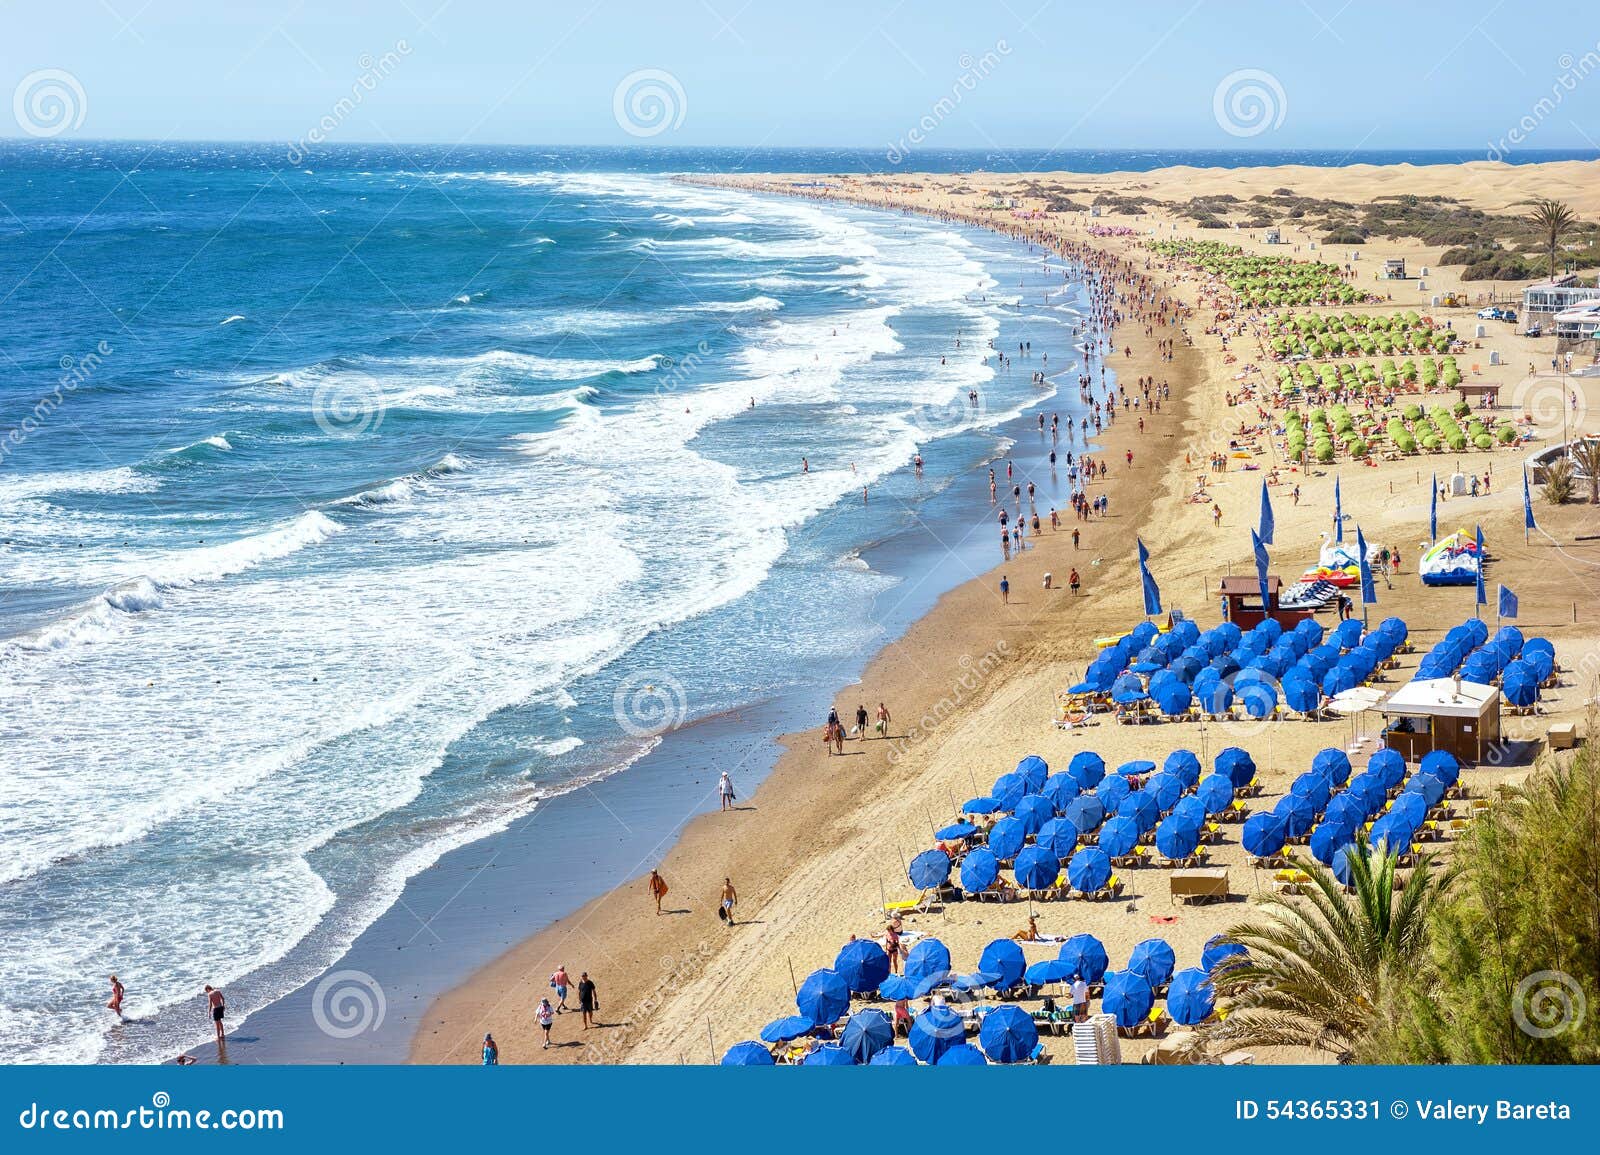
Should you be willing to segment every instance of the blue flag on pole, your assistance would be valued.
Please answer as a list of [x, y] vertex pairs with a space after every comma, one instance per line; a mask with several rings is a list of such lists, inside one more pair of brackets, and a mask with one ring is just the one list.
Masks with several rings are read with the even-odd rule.
[[1430, 507], [1430, 521], [1429, 538], [1430, 542], [1436, 542], [1438, 538], [1437, 516], [1438, 494], [1437, 473], [1432, 476], [1431, 502]]
[[1267, 578], [1269, 562], [1268, 554], [1262, 537], [1252, 530], [1251, 537], [1260, 593], [1264, 610], [1269, 607], [1268, 585]]
[[1159, 589], [1150, 573], [1148, 565], [1149, 553], [1142, 540], [1137, 539], [1140, 576], [1143, 594], [1145, 615], [1159, 614], [1162, 609]]
[[1517, 618], [1518, 604], [1516, 595], [1507, 587], [1502, 584], [1498, 590], [1498, 616], [1502, 618]]
[[1363, 605], [1376, 604], [1375, 584], [1368, 557], [1367, 545], [1362, 532], [1358, 524], [1357, 531], [1357, 542], [1359, 559], [1358, 564], [1361, 592], [1361, 600]]
[[1261, 488], [1261, 504], [1259, 537], [1262, 543], [1272, 544], [1275, 525], [1275, 521], [1265, 480], [1263, 480]]
[[1527, 472], [1525, 467], [1523, 471], [1524, 507], [1524, 519], [1525, 529], [1529, 530], [1537, 528], [1531, 502], [1531, 494]]
[[1476, 547], [1477, 567], [1476, 590], [1476, 605], [1487, 605], [1486, 589], [1484, 573], [1484, 559], [1483, 536], [1480, 524], [1476, 529]]
[[1336, 476], [1335, 487], [1335, 504], [1334, 517], [1335, 537], [1336, 541], [1340, 542], [1344, 541], [1343, 534], [1342, 507], [1340, 485], [1339, 480]]

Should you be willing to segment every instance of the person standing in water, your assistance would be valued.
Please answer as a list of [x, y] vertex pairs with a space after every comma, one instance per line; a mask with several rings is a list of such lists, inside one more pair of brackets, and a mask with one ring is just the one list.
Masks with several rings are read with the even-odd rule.
[[208, 984], [204, 988], [212, 1021], [215, 1027], [216, 1038], [219, 1046], [224, 1042], [224, 1035], [225, 999], [222, 992]]
[[125, 992], [125, 988], [116, 975], [112, 974], [109, 978], [112, 995], [106, 1006], [114, 1012], [120, 1021], [126, 1021], [122, 1008]]

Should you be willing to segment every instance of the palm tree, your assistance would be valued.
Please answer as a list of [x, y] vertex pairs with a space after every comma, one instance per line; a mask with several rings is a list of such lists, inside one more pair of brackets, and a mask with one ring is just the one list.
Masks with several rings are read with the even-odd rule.
[[1543, 494], [1545, 500], [1551, 504], [1564, 504], [1572, 498], [1576, 488], [1576, 470], [1569, 458], [1563, 457], [1554, 460], [1546, 467]]
[[1600, 504], [1600, 440], [1581, 439], [1569, 445], [1570, 456], [1584, 475], [1589, 487], [1591, 504]]
[[1543, 235], [1549, 262], [1549, 274], [1553, 279], [1557, 274], [1557, 254], [1562, 237], [1578, 223], [1577, 215], [1564, 203], [1550, 199], [1525, 202], [1533, 207], [1530, 219]]
[[1335, 1054], [1342, 1061], [1349, 1061], [1365, 1037], [1386, 1016], [1391, 1016], [1409, 970], [1426, 948], [1426, 917], [1453, 877], [1449, 872], [1433, 873], [1431, 856], [1425, 856], [1398, 892], [1395, 888], [1397, 857], [1391, 852], [1376, 857], [1359, 838], [1348, 857], [1351, 891], [1340, 885], [1333, 872], [1311, 861], [1298, 864], [1311, 878], [1304, 897], [1269, 895], [1260, 901], [1261, 919], [1232, 928], [1226, 938], [1247, 948], [1245, 961], [1215, 972], [1212, 983], [1227, 1000], [1227, 1017], [1209, 1034], [1224, 1051], [1251, 1045], [1301, 1046]]

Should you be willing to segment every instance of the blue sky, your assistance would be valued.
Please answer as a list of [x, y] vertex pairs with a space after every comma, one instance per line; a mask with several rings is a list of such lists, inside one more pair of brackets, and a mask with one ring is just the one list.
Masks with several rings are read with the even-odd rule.
[[[0, 87], [15, 98], [0, 114], [0, 135], [40, 135], [59, 127], [24, 97], [41, 86], [64, 94], [69, 110], [60, 137], [297, 141], [317, 132], [330, 141], [887, 147], [917, 135], [931, 147], [1487, 148], [1520, 124], [1528, 148], [1600, 148], [1600, 21], [1546, 19], [1525, 5], [1473, 0], [1448, 5], [1331, 0], [1232, 3], [1216, 0], [1085, 5], [1029, 0], [772, 2], [765, 0], [503, 2], [499, 0], [212, 0], [3, 0]], [[1227, 112], [1228, 78], [1266, 100]], [[641, 87], [666, 101], [630, 108], [626, 94]]]

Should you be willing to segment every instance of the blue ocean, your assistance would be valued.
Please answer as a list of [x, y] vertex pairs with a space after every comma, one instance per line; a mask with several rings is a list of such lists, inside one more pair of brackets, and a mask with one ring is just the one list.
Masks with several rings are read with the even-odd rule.
[[[680, 725], [843, 679], [884, 639], [873, 603], [898, 582], [861, 555], [912, 524], [949, 487], [1007, 448], [1003, 427], [1070, 388], [1083, 297], [1069, 281], [1029, 298], [1029, 339], [1054, 354], [1043, 386], [1027, 364], [1000, 371], [990, 345], [1017, 314], [1022, 274], [1039, 260], [1000, 238], [924, 220], [697, 187], [668, 174], [709, 170], [858, 171], [869, 153], [348, 148], [286, 167], [266, 145], [0, 145], [0, 730], [8, 756], [0, 796], [0, 1062], [156, 1059], [196, 1040], [163, 1016], [207, 984], [248, 984], [247, 1013], [327, 968], [433, 861], [589, 781], [625, 772]], [[1175, 162], [1248, 163], [1215, 155], [1097, 153], [1033, 158], [1054, 167], [1120, 169]], [[115, 970], [142, 1031], [117, 1029], [102, 1005]], [[976, 168], [996, 158], [942, 153], [923, 167]]]

